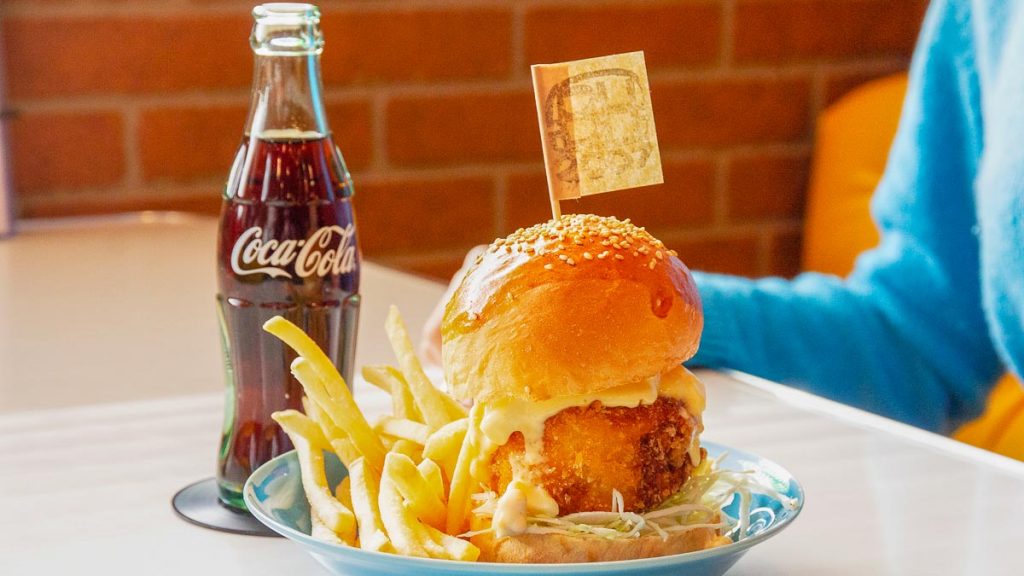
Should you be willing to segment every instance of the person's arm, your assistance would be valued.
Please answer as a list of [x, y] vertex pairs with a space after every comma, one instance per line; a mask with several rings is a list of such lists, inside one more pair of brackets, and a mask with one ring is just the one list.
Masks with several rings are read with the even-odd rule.
[[986, 392], [1001, 370], [981, 308], [977, 230], [973, 189], [982, 143], [978, 81], [967, 2], [936, 0], [929, 10], [912, 67], [907, 99], [885, 173], [872, 203], [872, 213], [881, 232], [881, 245], [858, 258], [855, 269], [847, 279], [807, 273], [790, 282], [777, 279], [751, 280], [708, 274], [695, 274], [705, 309], [706, 328], [694, 365], [733, 368], [792, 385], [930, 429], [946, 431], [980, 411]]

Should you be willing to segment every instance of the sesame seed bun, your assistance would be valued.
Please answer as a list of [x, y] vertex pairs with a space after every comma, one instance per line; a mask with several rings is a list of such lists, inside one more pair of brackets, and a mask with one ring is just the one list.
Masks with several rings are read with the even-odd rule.
[[675, 253], [644, 230], [626, 221], [590, 215], [567, 215], [496, 240], [470, 269], [448, 303], [441, 328], [443, 361], [447, 380], [457, 398], [485, 402], [514, 397], [538, 401], [556, 397], [594, 392], [653, 377], [679, 365], [696, 352], [703, 324], [701, 304], [691, 275]]
[[547, 564], [613, 561], [663, 556], [701, 550], [730, 543], [730, 539], [718, 535], [716, 530], [708, 528], [699, 528], [687, 531], [672, 533], [664, 541], [658, 534], [626, 539], [609, 539], [591, 536], [551, 534], [526, 534], [496, 538], [491, 532], [473, 536], [472, 541], [481, 551], [480, 560], [487, 562]]

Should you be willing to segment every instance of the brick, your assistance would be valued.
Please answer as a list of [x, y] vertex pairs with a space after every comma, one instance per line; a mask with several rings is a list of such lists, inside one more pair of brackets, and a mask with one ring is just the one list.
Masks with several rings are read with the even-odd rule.
[[801, 271], [802, 237], [801, 231], [780, 231], [773, 235], [770, 245], [768, 274], [790, 278], [796, 275]]
[[824, 60], [829, 59], [909, 55], [912, 51], [927, 2], [923, 0], [743, 0], [736, 6], [734, 47], [736, 61], [746, 63]]
[[505, 77], [511, 70], [512, 46], [512, 19], [509, 9], [477, 9], [424, 10], [394, 8], [386, 10], [346, 12], [323, 11], [322, 25], [325, 41], [323, 60], [323, 74], [325, 83], [420, 81]]
[[13, 158], [12, 165], [15, 189], [22, 194], [29, 195], [52, 189], [68, 190], [77, 188], [104, 187], [119, 183], [124, 174], [125, 158], [122, 117], [117, 112], [83, 112], [79, 113], [25, 113], [17, 115], [10, 125], [9, 140]]
[[[691, 228], [704, 225], [712, 219], [715, 189], [715, 168], [711, 160], [667, 161], [663, 167], [665, 184], [584, 197], [577, 200], [563, 201], [561, 206], [564, 213], [592, 213], [630, 219], [638, 225], [646, 227], [656, 235], [682, 228]], [[505, 204], [506, 222], [502, 233], [507, 234], [520, 227], [527, 227], [550, 218], [551, 214], [544, 173], [514, 175], [509, 179], [508, 194]]]
[[394, 98], [387, 106], [387, 141], [389, 160], [397, 164], [414, 166], [519, 160], [543, 161], [533, 94], [524, 90], [506, 93], [484, 92], [456, 95]]
[[662, 239], [668, 246], [678, 251], [680, 258], [690, 269], [752, 277], [760, 275], [758, 254], [759, 244], [758, 240], [754, 235], [716, 236], [709, 234], [703, 237], [682, 239], [683, 240]]
[[209, 186], [208, 188], [190, 187], [183, 189], [161, 189], [159, 196], [147, 195], [121, 195], [114, 193], [101, 196], [92, 195], [70, 199], [64, 198], [56, 200], [44, 196], [28, 198], [21, 205], [21, 217], [40, 218], [70, 216], [82, 216], [144, 211], [148, 210], [188, 212], [210, 216], [218, 216], [222, 199], [218, 186]]
[[554, 6], [532, 9], [527, 12], [524, 25], [526, 61], [530, 63], [552, 63], [632, 51], [643, 50], [649, 69], [709, 65], [717, 60], [719, 53], [722, 14], [719, 1], [695, 3], [645, 6], [607, 5]]
[[811, 130], [810, 82], [804, 78], [700, 80], [676, 82], [656, 82], [652, 88], [652, 100], [657, 126], [659, 141], [663, 149], [686, 148], [708, 146], [713, 147], [771, 142], [801, 142], [809, 139]]
[[805, 195], [808, 182], [809, 158], [805, 155], [779, 155], [764, 154], [760, 155], [735, 157], [729, 162], [727, 185], [727, 213], [730, 220], [741, 222], [787, 219], [797, 219], [802, 217], [805, 203]]
[[148, 180], [162, 180], [185, 181], [201, 178], [222, 178], [226, 180], [243, 134], [246, 114], [245, 106], [199, 108], [191, 107], [162, 108], [146, 110], [141, 115], [139, 130], [139, 151], [144, 177]]
[[143, 16], [87, 17], [7, 18], [2, 22], [9, 94], [14, 99], [114, 93], [134, 94], [248, 87], [251, 83], [252, 54], [247, 41], [252, 19], [243, 13], [237, 16], [193, 16], [153, 17]]
[[365, 255], [372, 256], [392, 254], [408, 255], [449, 248], [468, 248], [474, 245], [491, 241], [494, 237], [494, 184], [489, 178], [455, 178], [442, 180], [394, 179], [357, 183], [355, 202], [360, 241]]
[[894, 74], [906, 71], [906, 65], [893, 64], [866, 71], [844, 72], [830, 72], [826, 74], [825, 79], [823, 100], [825, 106], [831, 105], [853, 90], [871, 81]]
[[[144, 177], [150, 180], [163, 180], [186, 181], [192, 179], [214, 177], [226, 178], [243, 135], [246, 113], [245, 106], [224, 107], [177, 107], [146, 110], [141, 116], [139, 135], [140, 154]], [[370, 105], [366, 102], [353, 101], [333, 103], [326, 106], [328, 119], [335, 136], [335, 142], [341, 150], [350, 169], [364, 167], [369, 163], [372, 152], [372, 126]]]
[[372, 111], [369, 102], [363, 101], [345, 101], [326, 104], [326, 113], [335, 143], [341, 151], [347, 166], [351, 170], [358, 170], [367, 166], [371, 163], [373, 154], [373, 130]]

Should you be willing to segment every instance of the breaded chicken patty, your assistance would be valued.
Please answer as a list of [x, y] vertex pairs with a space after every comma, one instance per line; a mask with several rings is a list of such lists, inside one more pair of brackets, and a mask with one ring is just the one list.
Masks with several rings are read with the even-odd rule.
[[653, 404], [634, 407], [605, 407], [599, 402], [562, 411], [545, 421], [542, 461], [525, 469], [523, 436], [517, 432], [492, 457], [491, 489], [501, 495], [512, 478], [514, 469], [521, 471], [520, 475], [545, 488], [558, 504], [560, 515], [583, 511], [611, 510], [612, 489], [617, 489], [623, 496], [626, 511], [642, 512], [658, 505], [681, 488], [695, 465], [688, 456], [694, 429], [699, 422], [685, 410], [682, 400], [660, 396]]

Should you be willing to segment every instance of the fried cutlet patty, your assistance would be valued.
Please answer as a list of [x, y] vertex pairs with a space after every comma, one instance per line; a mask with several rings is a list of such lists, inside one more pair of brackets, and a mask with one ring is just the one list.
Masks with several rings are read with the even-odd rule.
[[625, 511], [641, 512], [657, 506], [681, 488], [695, 465], [688, 456], [694, 430], [700, 423], [686, 411], [682, 401], [660, 396], [654, 403], [633, 408], [603, 406], [600, 402], [564, 410], [549, 418], [545, 424], [541, 462], [528, 466], [524, 460], [524, 440], [520, 433], [514, 433], [508, 442], [494, 452], [491, 464], [491, 489], [501, 495], [517, 471], [545, 489], [556, 502], [562, 515], [582, 511], [610, 510], [613, 488], [622, 493]]

